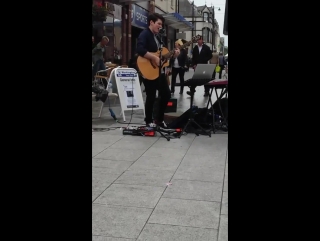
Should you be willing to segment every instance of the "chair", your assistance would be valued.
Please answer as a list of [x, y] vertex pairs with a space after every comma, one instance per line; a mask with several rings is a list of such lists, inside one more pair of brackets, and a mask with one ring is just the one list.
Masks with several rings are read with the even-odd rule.
[[[112, 67], [107, 69], [107, 73], [105, 77], [107, 80], [107, 88], [106, 88], [107, 90], [109, 85], [111, 73], [114, 68]], [[108, 98], [114, 98], [113, 106], [114, 105], [115, 105], [118, 95], [119, 94], [113, 93], [109, 93], [108, 96]], [[99, 114], [98, 118], [99, 117], [100, 119], [102, 112], [103, 108], [105, 103], [102, 102]], [[108, 99], [107, 101], [109, 101]]]

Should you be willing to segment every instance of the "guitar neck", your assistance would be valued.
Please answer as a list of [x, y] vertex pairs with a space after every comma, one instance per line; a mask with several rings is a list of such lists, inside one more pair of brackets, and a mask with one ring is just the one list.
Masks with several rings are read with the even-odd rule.
[[[163, 58], [168, 59], [169, 58], [174, 54], [175, 50], [171, 50], [171, 51], [163, 56]], [[192, 43], [192, 41], [188, 41], [190, 42], [187, 42], [181, 46], [181, 49], [183, 49], [188, 46], [188, 45]]]

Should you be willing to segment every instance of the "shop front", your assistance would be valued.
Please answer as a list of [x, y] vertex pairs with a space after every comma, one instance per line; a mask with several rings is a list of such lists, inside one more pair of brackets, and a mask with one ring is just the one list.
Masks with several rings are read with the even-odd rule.
[[100, 43], [102, 36], [106, 36], [109, 38], [109, 42], [107, 46], [106, 57], [105, 61], [114, 63], [121, 64], [121, 57], [122, 59], [121, 50], [121, 45], [120, 45], [122, 34], [121, 14], [122, 8], [121, 6], [114, 4], [108, 1], [102, 0], [93, 0], [93, 4], [100, 6], [104, 6], [107, 11], [107, 15], [102, 18], [101, 17], [92, 19], [92, 35], [94, 40], [94, 44]]
[[[148, 26], [147, 20], [149, 12], [144, 8], [139, 5], [135, 4], [132, 4], [131, 7], [131, 52], [131, 56], [129, 57], [133, 58], [136, 52], [136, 49], [138, 37], [142, 30], [147, 28]], [[145, 7], [148, 5], [144, 5]]]
[[168, 43], [171, 45], [167, 45], [174, 49], [174, 43], [177, 39], [181, 38], [187, 41], [189, 41], [192, 39], [185, 39], [185, 34], [182, 32], [186, 31], [191, 30], [193, 27], [191, 23], [178, 13], [174, 12], [175, 13], [168, 13], [162, 14], [165, 19], [165, 21], [168, 31], [167, 29], [168, 35]]

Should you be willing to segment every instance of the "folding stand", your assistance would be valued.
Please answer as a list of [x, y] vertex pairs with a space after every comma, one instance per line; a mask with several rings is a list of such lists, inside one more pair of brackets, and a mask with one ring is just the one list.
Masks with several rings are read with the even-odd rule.
[[[220, 81], [211, 81], [211, 82], [206, 84], [207, 87], [208, 85], [210, 89], [208, 102], [206, 108], [207, 110], [209, 110], [209, 103], [212, 109], [212, 115], [213, 119], [212, 124], [212, 130], [214, 134], [215, 132], [215, 118], [213, 104], [211, 99], [213, 91], [213, 89], [215, 90], [217, 101], [219, 105], [220, 110], [223, 118], [223, 124], [227, 126], [226, 119], [224, 116], [221, 106], [220, 100], [225, 96], [227, 97], [228, 93], [228, 80], [224, 80]], [[220, 95], [218, 95], [217, 90], [217, 89], [221, 89], [221, 91]], [[205, 118], [207, 117], [208, 113], [208, 111], [207, 112]]]

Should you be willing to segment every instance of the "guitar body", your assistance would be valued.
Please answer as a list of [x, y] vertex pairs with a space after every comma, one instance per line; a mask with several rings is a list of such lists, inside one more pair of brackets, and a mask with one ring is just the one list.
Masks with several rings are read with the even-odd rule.
[[[152, 62], [149, 60], [143, 57], [139, 56], [137, 59], [137, 65], [142, 76], [147, 80], [152, 80], [150, 81], [157, 79], [159, 76], [159, 68], [158, 66], [154, 66]], [[163, 47], [162, 50], [162, 56], [170, 52], [169, 51], [167, 48]], [[158, 57], [160, 56], [160, 51], [153, 53], [152, 54]], [[165, 67], [169, 66], [169, 60], [163, 64], [163, 67]]]

